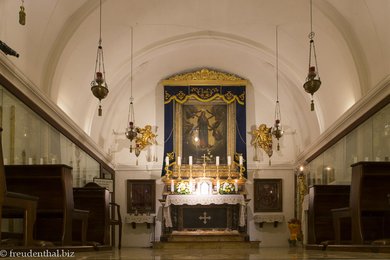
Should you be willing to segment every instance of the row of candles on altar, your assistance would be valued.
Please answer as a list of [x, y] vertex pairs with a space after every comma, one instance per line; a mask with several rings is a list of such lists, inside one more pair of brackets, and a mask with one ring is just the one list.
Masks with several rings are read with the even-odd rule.
[[[218, 156], [216, 156], [216, 166], [219, 166], [220, 164], [220, 157]], [[231, 156], [227, 156], [227, 165], [230, 166], [231, 164]], [[239, 156], [239, 165], [242, 166], [243, 164], [243, 156]], [[177, 158], [177, 165], [180, 166], [181, 166], [181, 158], [179, 155]], [[193, 157], [191, 156], [189, 156], [189, 165], [193, 165]], [[169, 165], [169, 158], [167, 155], [165, 159], [166, 165]], [[206, 158], [204, 154], [203, 158], [204, 160], [203, 164], [206, 164], [205, 158]]]
[[[201, 189], [197, 189], [197, 193], [203, 195], [208, 194], [209, 192], [207, 187], [205, 185], [206, 189], [202, 189], [202, 187], [199, 188]], [[189, 181], [189, 188], [190, 194], [193, 194], [194, 188], [193, 181], [191, 178]], [[218, 178], [216, 184], [215, 189], [218, 194], [221, 186], [220, 180]], [[236, 178], [234, 181], [234, 192], [237, 193], [238, 193], [238, 181]], [[173, 180], [171, 180], [171, 184], [170, 189], [171, 187], [171, 192], [174, 193], [175, 191], [175, 181]]]

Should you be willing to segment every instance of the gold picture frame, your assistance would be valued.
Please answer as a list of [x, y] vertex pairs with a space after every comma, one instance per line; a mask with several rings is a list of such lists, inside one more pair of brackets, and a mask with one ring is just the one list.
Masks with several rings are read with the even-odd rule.
[[227, 104], [219, 99], [208, 102], [203, 102], [192, 99], [182, 104], [175, 103], [175, 113], [174, 130], [175, 128], [174, 141], [175, 153], [182, 157], [183, 164], [188, 164], [189, 155], [193, 157], [193, 164], [200, 165], [204, 163], [211, 164], [215, 164], [215, 158], [219, 155], [221, 165], [227, 164], [227, 155], [234, 156], [235, 146], [235, 108], [233, 104]]

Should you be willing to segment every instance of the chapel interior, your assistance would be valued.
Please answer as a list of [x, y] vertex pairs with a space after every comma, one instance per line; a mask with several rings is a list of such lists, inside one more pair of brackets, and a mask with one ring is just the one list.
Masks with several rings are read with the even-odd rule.
[[319, 259], [329, 257], [322, 252], [338, 252], [337, 257], [389, 259], [390, 253], [390, 21], [390, 0], [187, 0], [0, 0], [0, 240], [1, 256], [11, 256], [12, 250], [41, 252], [65, 249], [85, 258], [138, 259], [185, 259], [185, 253], [201, 259], [216, 259], [213, 250], [242, 259]]

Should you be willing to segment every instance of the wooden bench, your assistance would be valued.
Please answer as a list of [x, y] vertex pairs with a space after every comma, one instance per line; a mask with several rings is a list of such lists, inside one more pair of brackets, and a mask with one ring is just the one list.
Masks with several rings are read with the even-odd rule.
[[351, 189], [348, 207], [335, 209], [332, 210], [335, 238], [336, 243], [340, 245], [340, 236], [342, 232], [340, 231], [341, 219], [350, 219], [351, 223], [351, 236], [352, 244], [361, 244], [370, 243], [375, 240], [386, 238], [390, 238], [390, 205], [389, 201], [390, 187], [390, 162], [365, 162], [356, 163], [352, 165]]
[[72, 180], [72, 168], [65, 165], [6, 165], [5, 171], [7, 187], [14, 192], [22, 192], [39, 198], [37, 206], [37, 215], [35, 227], [35, 233], [36, 239], [55, 242], [59, 241], [63, 245], [72, 245], [72, 226], [73, 220], [80, 220], [82, 223], [82, 243], [84, 244], [86, 240], [86, 234], [88, 223], [88, 211], [75, 209], [74, 206]]
[[309, 188], [309, 197], [308, 220], [308, 244], [319, 244], [328, 241], [334, 241], [333, 222], [331, 209], [338, 207], [343, 207], [348, 206], [349, 201], [350, 185], [314, 185]]

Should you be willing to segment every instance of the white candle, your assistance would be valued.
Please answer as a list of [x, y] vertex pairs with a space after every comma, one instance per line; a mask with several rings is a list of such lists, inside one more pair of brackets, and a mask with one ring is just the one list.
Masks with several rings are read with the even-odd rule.
[[231, 164], [231, 156], [228, 156], [227, 158], [227, 162], [230, 167]]
[[219, 156], [216, 156], [216, 166], [219, 166]]
[[52, 158], [52, 162], [51, 160], [52, 164], [53, 164], [57, 163], [56, 162], [55, 158]]
[[177, 158], [177, 165], [180, 166], [181, 166], [181, 158], [179, 155]]
[[43, 164], [43, 158], [40, 158], [40, 164]]
[[173, 194], [174, 190], [174, 180], [171, 180], [171, 191]]
[[167, 155], [165, 159], [166, 166], [169, 166], [169, 158]]
[[219, 193], [220, 187], [220, 181], [218, 178], [217, 183], [217, 193]]
[[192, 156], [189, 156], [189, 165], [192, 165], [193, 161], [192, 160]]
[[239, 156], [239, 165], [241, 165], [242, 167], [243, 163], [243, 157], [241, 156]]
[[31, 165], [33, 164], [33, 161], [31, 157], [29, 158], [28, 159], [28, 164]]
[[235, 192], [238, 192], [238, 182], [236, 179], [234, 184], [235, 190]]

